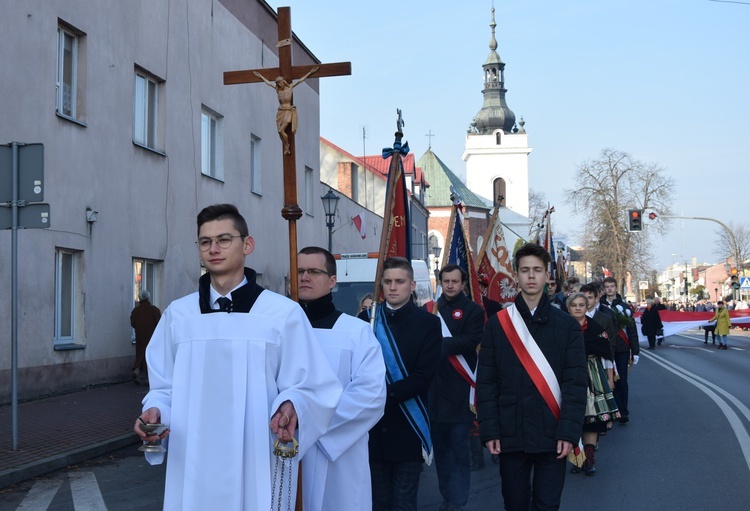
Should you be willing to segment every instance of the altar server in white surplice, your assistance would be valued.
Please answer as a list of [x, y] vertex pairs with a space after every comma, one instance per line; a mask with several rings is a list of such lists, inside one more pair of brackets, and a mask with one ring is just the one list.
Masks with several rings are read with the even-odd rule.
[[336, 265], [333, 256], [326, 250], [319, 247], [308, 247], [301, 250], [298, 256], [299, 300], [312, 325], [331, 366], [338, 377], [344, 391], [328, 430], [307, 453], [302, 461], [304, 511], [330, 511], [334, 510], [367, 511], [372, 510], [371, 479], [369, 465], [368, 432], [382, 417], [386, 399], [385, 367], [380, 345], [368, 324], [335, 309], [331, 292], [336, 283]]
[[[327, 429], [341, 395], [341, 388], [300, 305], [257, 285], [255, 271], [244, 267], [245, 257], [253, 251], [254, 243], [244, 219], [233, 205], [222, 204], [206, 207], [198, 216], [198, 244], [200, 258], [208, 273], [200, 278], [198, 292], [174, 301], [166, 310], [153, 335], [147, 351], [150, 390], [143, 401], [143, 412], [133, 428], [146, 441], [157, 440], [157, 436], [147, 436], [139, 427], [140, 419], [150, 423], [164, 422], [170, 430], [162, 435], [167, 449], [167, 465], [164, 504], [164, 510], [258, 510], [270, 508], [274, 460], [272, 445], [277, 439], [287, 442], [297, 435], [300, 452], [293, 465], [313, 446]], [[164, 454], [146, 454], [150, 464], [162, 463]], [[284, 488], [283, 496], [297, 491]], [[283, 484], [289, 484], [286, 471]]]

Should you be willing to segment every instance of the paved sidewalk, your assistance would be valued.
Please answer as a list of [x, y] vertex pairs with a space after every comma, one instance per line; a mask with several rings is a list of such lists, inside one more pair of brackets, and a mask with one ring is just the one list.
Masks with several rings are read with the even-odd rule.
[[18, 450], [12, 450], [12, 416], [10, 404], [0, 406], [0, 488], [53, 471], [120, 448], [137, 443], [139, 439], [132, 430], [134, 421], [140, 412], [140, 403], [148, 390], [148, 386], [137, 386], [132, 381], [89, 389], [22, 403], [18, 404]]

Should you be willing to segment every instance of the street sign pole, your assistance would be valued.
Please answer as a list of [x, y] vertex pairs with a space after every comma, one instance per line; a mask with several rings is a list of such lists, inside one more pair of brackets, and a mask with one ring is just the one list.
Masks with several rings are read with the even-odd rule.
[[44, 198], [44, 148], [42, 144], [13, 143], [0, 145], [0, 199], [0, 229], [11, 229], [11, 390], [12, 450], [18, 450], [18, 232], [19, 228], [47, 228], [51, 225], [49, 204], [37, 203]]
[[12, 190], [11, 213], [12, 218], [11, 233], [12, 238], [11, 245], [12, 258], [11, 267], [11, 345], [12, 352], [11, 359], [11, 386], [12, 430], [12, 450], [18, 450], [18, 309], [18, 266], [18, 189], [19, 173], [18, 142], [12, 142]]

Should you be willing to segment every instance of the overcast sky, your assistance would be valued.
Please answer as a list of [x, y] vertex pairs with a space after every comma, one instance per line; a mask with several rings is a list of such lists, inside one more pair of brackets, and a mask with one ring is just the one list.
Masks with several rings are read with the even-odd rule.
[[[628, 152], [636, 159], [657, 164], [676, 180], [673, 214], [706, 217], [749, 224], [748, 205], [750, 163], [750, 4], [704, 0], [575, 0], [531, 0], [523, 2], [495, 2], [497, 50], [505, 64], [506, 101], [518, 120], [523, 116], [532, 151], [529, 162], [531, 188], [543, 193], [556, 210], [552, 227], [575, 245], [582, 218], [573, 216], [561, 192], [576, 185], [572, 175], [582, 161], [596, 158], [604, 147]], [[491, 0], [454, 2], [427, 0], [327, 0], [320, 2], [291, 0], [267, 2], [273, 7], [291, 6], [292, 30], [322, 62], [352, 61], [352, 76], [321, 79], [321, 135], [355, 155], [374, 154], [393, 143], [397, 107], [403, 111], [405, 138], [418, 159], [428, 149], [428, 131], [433, 132], [432, 149], [458, 176], [465, 173], [463, 154], [466, 130], [482, 104], [482, 66], [489, 52]], [[718, 262], [713, 246], [719, 226], [708, 221], [673, 221], [670, 235], [653, 238], [654, 265], [660, 269], [676, 261]]]

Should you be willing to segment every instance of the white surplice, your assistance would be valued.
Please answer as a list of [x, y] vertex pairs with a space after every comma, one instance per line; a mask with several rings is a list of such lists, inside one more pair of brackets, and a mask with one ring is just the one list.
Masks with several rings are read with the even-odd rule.
[[[164, 510], [262, 510], [270, 508], [273, 467], [272, 445], [276, 438], [269, 429], [270, 417], [284, 401], [291, 400], [299, 417], [299, 453], [294, 465], [326, 430], [341, 395], [341, 388], [302, 309], [295, 302], [269, 291], [263, 291], [248, 313], [200, 313], [198, 293], [176, 300], [166, 310], [151, 339], [147, 352], [150, 390], [143, 401], [143, 409], [158, 407], [163, 421], [171, 430], [167, 444], [167, 466]], [[163, 455], [148, 454], [149, 463], [161, 463]]]
[[380, 345], [374, 335], [369, 324], [357, 318], [342, 314], [331, 329], [315, 328], [315, 332], [332, 368], [337, 375], [344, 391], [328, 430], [307, 453], [302, 461], [304, 511], [364, 511], [372, 509], [372, 499], [368, 447], [368, 432], [382, 417], [386, 399], [385, 367]]

